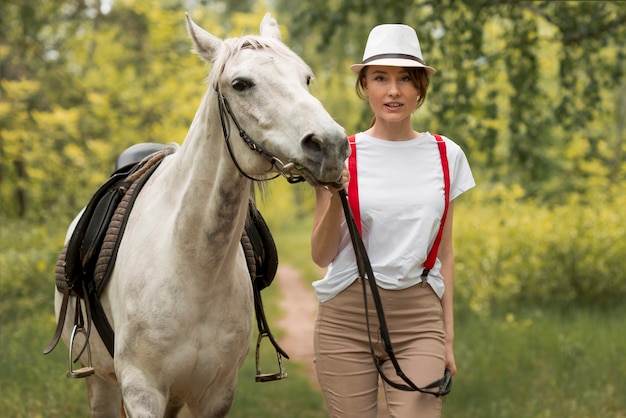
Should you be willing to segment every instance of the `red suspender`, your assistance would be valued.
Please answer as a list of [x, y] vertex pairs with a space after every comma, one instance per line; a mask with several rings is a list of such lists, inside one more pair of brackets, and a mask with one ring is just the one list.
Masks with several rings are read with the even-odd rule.
[[[424, 264], [424, 270], [422, 274], [423, 281], [426, 278], [429, 272], [435, 264], [437, 256], [438, 249], [442, 238], [444, 226], [449, 206], [450, 188], [450, 181], [449, 168], [445, 143], [440, 135], [434, 135], [437, 141], [441, 160], [444, 182], [444, 188], [445, 204], [442, 218], [438, 232], [431, 249]], [[355, 135], [349, 137], [349, 142], [351, 149], [351, 153], [348, 159], [348, 167], [350, 175], [350, 181], [348, 187], [348, 200], [357, 226], [362, 236], [358, 192], [357, 170], [356, 157], [356, 150]]]
[[450, 190], [450, 181], [449, 168], [445, 143], [441, 136], [435, 134], [434, 136], [437, 141], [439, 149], [444, 179], [444, 193], [445, 199], [444, 210], [438, 233], [431, 249], [424, 264], [424, 270], [422, 274], [422, 280], [425, 280], [429, 272], [435, 264], [437, 256], [438, 249], [442, 238], [444, 226], [449, 206]]
[[352, 211], [354, 219], [360, 234], [362, 234], [360, 215], [360, 208], [358, 194], [357, 174], [356, 155], [355, 135], [348, 137], [351, 150], [351, 153], [348, 159], [348, 166], [350, 177], [348, 188], [348, 201]]

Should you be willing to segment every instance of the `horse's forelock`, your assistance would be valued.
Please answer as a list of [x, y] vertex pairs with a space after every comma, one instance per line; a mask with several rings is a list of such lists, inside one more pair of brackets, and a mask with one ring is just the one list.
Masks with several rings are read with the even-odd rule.
[[216, 59], [212, 66], [217, 70], [210, 72], [208, 81], [211, 85], [215, 85], [216, 81], [221, 77], [228, 62], [236, 57], [239, 52], [246, 49], [267, 49], [273, 51], [278, 55], [295, 62], [302, 66], [307, 72], [312, 72], [309, 67], [299, 56], [280, 41], [276, 39], [268, 37], [250, 35], [239, 38], [229, 38], [224, 40], [222, 51]]

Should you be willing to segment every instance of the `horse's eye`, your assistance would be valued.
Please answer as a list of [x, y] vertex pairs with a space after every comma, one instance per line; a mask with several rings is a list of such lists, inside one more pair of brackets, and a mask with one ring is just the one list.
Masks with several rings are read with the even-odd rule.
[[307, 76], [306, 78], [306, 82], [307, 86], [309, 86], [311, 82], [312, 78], [311, 76]]
[[242, 79], [235, 79], [232, 83], [232, 87], [236, 90], [240, 92], [250, 88], [253, 86], [253, 83], [250, 81]]

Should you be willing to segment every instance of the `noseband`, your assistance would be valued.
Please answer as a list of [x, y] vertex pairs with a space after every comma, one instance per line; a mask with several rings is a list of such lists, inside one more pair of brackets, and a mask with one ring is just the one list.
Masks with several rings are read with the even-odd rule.
[[[221, 92], [219, 86], [214, 86], [218, 96], [218, 103], [221, 125], [226, 145], [232, 160], [239, 172], [245, 177], [254, 181], [264, 181], [271, 180], [281, 175], [290, 183], [296, 183], [306, 181], [303, 176], [294, 172], [302, 168], [297, 164], [293, 162], [283, 163], [279, 158], [265, 150], [262, 146], [249, 137], [249, 136], [242, 128], [232, 111], [227, 100]], [[231, 116], [230, 117], [239, 131], [240, 136], [250, 149], [261, 155], [278, 173], [274, 177], [266, 178], [255, 178], [243, 171], [236, 158], [230, 142], [230, 125], [227, 120], [227, 116]]]

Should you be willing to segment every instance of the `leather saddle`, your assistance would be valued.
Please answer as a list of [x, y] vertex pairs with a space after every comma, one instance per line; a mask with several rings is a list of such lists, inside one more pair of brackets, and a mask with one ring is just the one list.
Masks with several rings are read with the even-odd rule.
[[[113, 173], [91, 198], [78, 221], [71, 237], [61, 254], [57, 263], [56, 274], [57, 289], [64, 294], [60, 315], [55, 335], [43, 354], [51, 352], [59, 341], [66, 315], [69, 295], [77, 296], [77, 307], [74, 318], [74, 329], [70, 341], [70, 363], [68, 377], [85, 377], [93, 373], [91, 366], [90, 351], [88, 351], [88, 366], [75, 372], [72, 368], [72, 347], [75, 334], [82, 333], [85, 337], [85, 343], [74, 362], [87, 350], [91, 321], [95, 324], [96, 328], [109, 352], [113, 356], [114, 334], [99, 300], [99, 295], [111, 274], [120, 241], [132, 206], [143, 185], [158, 166], [163, 158], [173, 151], [165, 145], [156, 143], [141, 143], [130, 147], [120, 154]], [[260, 291], [270, 285], [274, 279], [278, 264], [277, 250], [269, 228], [251, 198], [248, 205], [248, 215], [241, 243], [246, 259], [253, 287], [256, 318], [259, 335], [257, 342], [257, 381], [277, 380], [286, 377], [281, 357], [289, 358], [270, 332], [263, 307]], [[262, 339], [267, 337], [276, 350], [280, 371], [273, 374], [262, 374], [259, 365], [259, 350]], [[81, 301], [85, 304], [87, 319], [82, 318]]]

